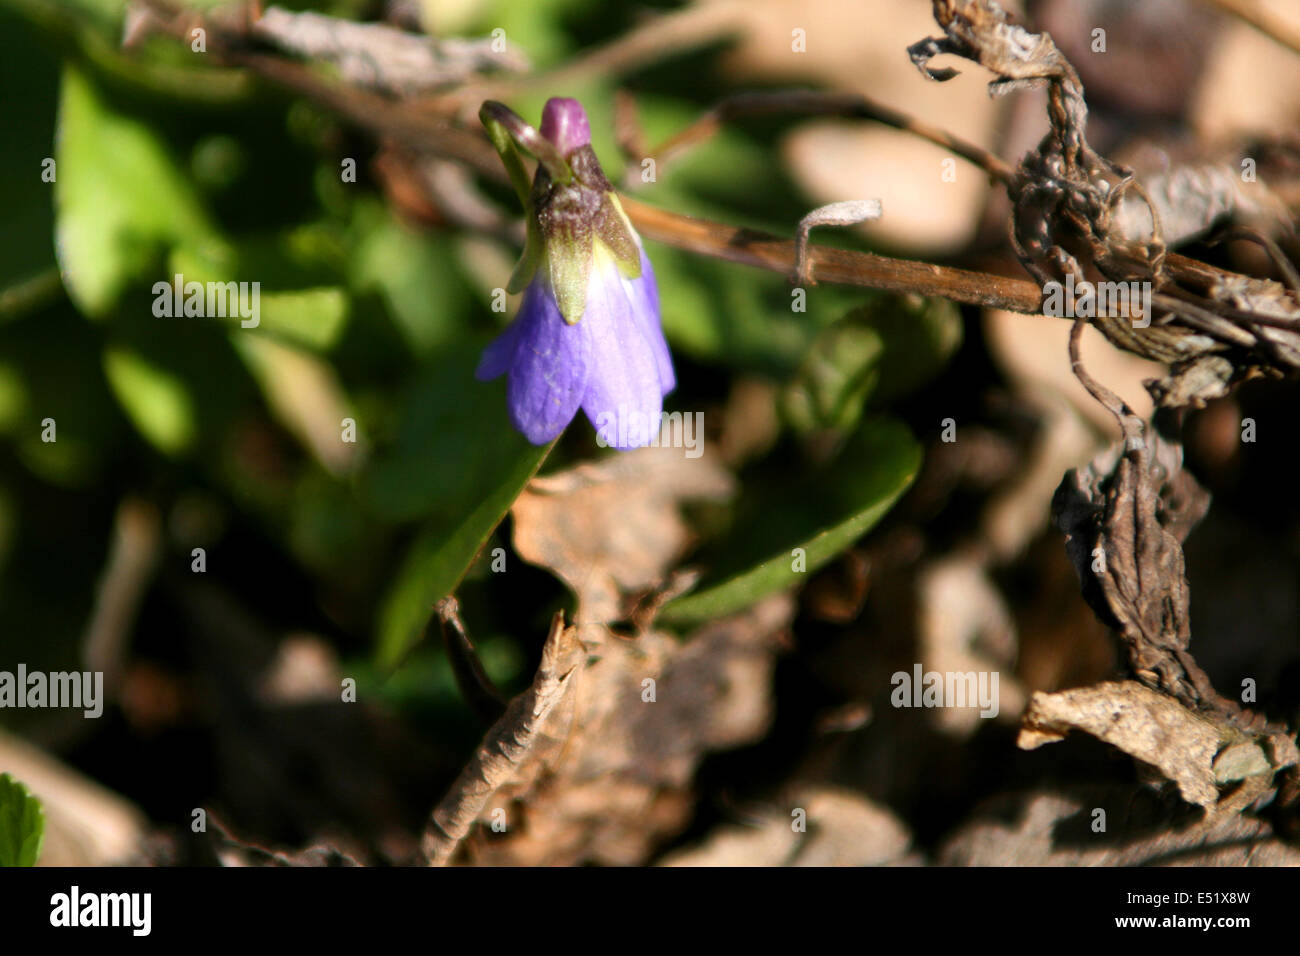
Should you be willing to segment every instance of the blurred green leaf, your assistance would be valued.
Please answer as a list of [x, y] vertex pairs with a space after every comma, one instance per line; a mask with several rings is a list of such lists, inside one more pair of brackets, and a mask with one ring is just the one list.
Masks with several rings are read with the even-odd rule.
[[457, 267], [454, 242], [448, 236], [420, 234], [396, 220], [391, 212], [376, 202], [358, 202], [353, 227], [357, 241], [349, 262], [351, 286], [359, 292], [378, 291], [415, 355], [424, 357], [465, 329], [460, 321], [472, 303], [462, 270]]
[[43, 840], [45, 820], [41, 802], [9, 774], [0, 774], [0, 866], [33, 867], [38, 860]]
[[[167, 37], [149, 37], [128, 52], [122, 48], [126, 0], [0, 0], [0, 10], [10, 9], [55, 40], [62, 51], [87, 63], [98, 74], [118, 85], [146, 94], [203, 103], [231, 103], [248, 97], [254, 89], [252, 76], [241, 70], [214, 65], [206, 55], [194, 52], [189, 43], [179, 43]], [[187, 0], [186, 8], [199, 9], [220, 5], [228, 0]]]
[[[229, 295], [226, 315], [213, 317], [224, 323], [277, 338], [318, 351], [326, 351], [337, 342], [345, 327], [349, 315], [350, 299], [345, 289], [336, 286], [296, 289], [266, 289], [260, 280], [236, 279], [237, 275], [246, 276], [250, 273], [232, 264], [247, 259], [255, 263], [251, 268], [263, 269], [264, 260], [256, 260], [237, 246], [209, 243], [202, 250], [189, 246], [178, 247], [169, 259], [169, 274], [183, 276], [186, 286], [191, 282], [225, 284], [239, 281], [246, 284], [238, 297]], [[234, 307], [237, 301], [242, 303], [242, 309]], [[256, 319], [257, 325], [243, 325]]]
[[782, 410], [786, 419], [796, 431], [804, 433], [822, 429], [849, 430], [859, 420], [866, 399], [880, 377], [879, 360], [885, 348], [878, 330], [869, 325], [847, 317], [822, 331], [812, 344], [794, 379], [788, 384], [782, 396]]
[[213, 239], [213, 228], [184, 169], [176, 163], [161, 138], [143, 121], [115, 111], [85, 73], [70, 64], [64, 71], [57, 146], [56, 227], [59, 264], [70, 296], [82, 312], [98, 319], [108, 313], [127, 284], [144, 274], [161, 249], [182, 241], [201, 243]]
[[327, 576], [335, 587], [342, 578], [349, 587], [358, 587], [366, 582], [357, 572], [356, 555], [376, 551], [381, 539], [375, 522], [358, 506], [351, 488], [318, 469], [305, 469], [298, 477], [286, 504], [288, 524], [287, 533], [288, 542], [298, 560], [318, 573]]
[[[573, 49], [573, 42], [561, 22], [561, 14], [591, 6], [593, 0], [529, 0], [523, 3], [516, 0], [495, 0], [484, 7], [475, 32], [486, 36], [496, 29], [504, 30], [503, 38], [506, 44], [518, 45], [536, 68], [554, 62]], [[428, 3], [423, 18], [425, 23], [434, 28], [455, 10], [456, 4]], [[433, 13], [434, 6], [441, 8], [439, 13]]]
[[937, 377], [960, 348], [963, 336], [963, 327], [959, 308], [949, 300], [906, 296], [884, 299], [876, 306], [861, 310], [857, 320], [878, 331], [884, 346], [878, 362], [879, 379], [872, 393], [871, 404], [878, 406], [914, 392]]
[[527, 444], [511, 465], [482, 487], [477, 505], [452, 527], [439, 522], [426, 529], [411, 549], [385, 603], [379, 626], [378, 660], [381, 666], [395, 666], [415, 641], [432, 611], [434, 604], [454, 590], [492, 532], [505, 516], [514, 500], [541, 465], [553, 445], [538, 448]]
[[[746, 226], [770, 230], [791, 229], [803, 211], [793, 190], [781, 180], [780, 165], [773, 163], [770, 149], [735, 125], [726, 124], [701, 144], [681, 152], [661, 167], [653, 168], [653, 179], [645, 164], [634, 164], [629, 186], [637, 198], [666, 208]], [[662, 96], [640, 95], [636, 99], [638, 117], [646, 145], [651, 148], [669, 139], [700, 118], [701, 108], [696, 104]], [[737, 218], [737, 207], [763, 217], [753, 221], [743, 214]], [[620, 154], [610, 148], [610, 163]], [[609, 128], [615, 126], [611, 114]]]
[[106, 350], [104, 356], [105, 373], [112, 390], [134, 425], [148, 441], [165, 454], [173, 456], [181, 454], [191, 447], [197, 431], [191, 396], [185, 384], [167, 370], [150, 362], [140, 355], [126, 348], [114, 347]]
[[[230, 341], [261, 390], [271, 412], [327, 470], [341, 476], [353, 466], [356, 451], [355, 417], [350, 414], [350, 402], [333, 366], [319, 356], [268, 337], [260, 337], [241, 330], [232, 330], [229, 334]], [[353, 434], [345, 439], [344, 428], [352, 430]]]
[[391, 522], [425, 516], [427, 523], [409, 553], [385, 602], [379, 628], [379, 656], [383, 663], [394, 664], [417, 636], [436, 602], [454, 589], [528, 480], [535, 474], [552, 446], [534, 447], [508, 425], [504, 380], [484, 384], [473, 377], [481, 349], [463, 345], [445, 352], [409, 392], [392, 447], [384, 454], [377, 454], [362, 485], [362, 496], [372, 510]]
[[230, 188], [245, 173], [248, 160], [247, 149], [236, 137], [222, 134], [214, 134], [205, 137], [196, 143], [190, 157], [191, 170], [197, 185], [210, 192], [218, 192]]
[[374, 512], [390, 522], [430, 517], [451, 524], [465, 515], [478, 501], [495, 477], [509, 472], [517, 461], [527, 459], [535, 448], [510, 427], [506, 406], [504, 380], [484, 384], [473, 376], [482, 350], [475, 345], [461, 344], [445, 352], [406, 391], [392, 444], [374, 456], [363, 490], [363, 498]]
[[791, 375], [821, 329], [865, 297], [862, 291], [821, 286], [806, 296], [802, 313], [793, 311], [792, 287], [785, 277], [736, 265], [706, 259], [673, 249], [652, 246], [650, 254], [660, 292], [663, 328], [673, 347], [702, 361], [784, 377]]
[[17, 368], [6, 362], [0, 362], [0, 433], [9, 433], [17, 429], [22, 422], [29, 400], [22, 377]]
[[5, 4], [21, 12], [34, 16], [41, 12], [47, 17], [58, 15], [72, 19], [99, 30], [120, 30], [127, 0], [4, 0]]
[[[921, 449], [905, 426], [890, 419], [864, 422], [834, 464], [834, 481], [828, 481], [826, 475], [817, 475], [808, 488], [783, 486], [781, 495], [788, 514], [800, 514], [790, 503], [819, 498], [826, 500], [825, 511], [833, 511], [803, 529], [780, 528], [778, 532], [785, 540], [774, 554], [720, 582], [674, 600], [663, 608], [662, 618], [671, 623], [692, 623], [710, 620], [736, 612], [766, 596], [799, 583], [851, 545], [877, 523], [913, 480], [920, 464]], [[795, 549], [803, 549], [801, 559]]]
[[347, 320], [350, 302], [344, 289], [336, 287], [286, 291], [265, 291], [261, 293], [259, 328], [270, 334], [318, 350], [326, 350], [336, 342]]
[[945, 300], [885, 296], [853, 309], [819, 333], [782, 395], [782, 411], [788, 423], [798, 432], [832, 431], [846, 433], [856, 425], [868, 403], [877, 406], [918, 389], [939, 373], [959, 347], [963, 332], [958, 308]]

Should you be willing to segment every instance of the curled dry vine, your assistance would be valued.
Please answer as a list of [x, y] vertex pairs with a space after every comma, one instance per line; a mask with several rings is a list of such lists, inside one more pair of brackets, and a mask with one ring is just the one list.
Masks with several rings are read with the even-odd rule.
[[[950, 69], [930, 69], [931, 58], [946, 52], [976, 61], [999, 76], [989, 87], [994, 95], [1031, 84], [1047, 83], [1050, 132], [1021, 162], [1006, 187], [1012, 203], [1011, 240], [1021, 263], [1043, 284], [1068, 278], [1083, 284], [1089, 266], [1110, 281], [1154, 284], [1159, 318], [1101, 313], [1094, 324], [1116, 346], [1171, 366], [1169, 379], [1148, 384], [1159, 405], [1194, 405], [1225, 392], [1231, 382], [1263, 374], [1293, 374], [1299, 367], [1300, 315], [1292, 267], [1268, 239], [1260, 237], [1293, 287], [1192, 264], [1168, 254], [1160, 206], [1129, 170], [1096, 153], [1085, 139], [1087, 108], [1078, 74], [1046, 34], [1033, 34], [1016, 24], [991, 0], [934, 0], [935, 17], [946, 35], [921, 41], [909, 48], [915, 64], [932, 79], [944, 81], [956, 74]], [[1067, 535], [1067, 547], [1091, 607], [1121, 638], [1134, 676], [1229, 731], [1219, 738], [1225, 750], [1243, 734], [1255, 736], [1268, 761], [1267, 775], [1297, 766], [1295, 739], [1284, 727], [1218, 693], [1191, 653], [1190, 591], [1184, 568], [1183, 541], [1209, 507], [1209, 496], [1182, 466], [1182, 446], [1157, 434], [1117, 395], [1086, 372], [1078, 347], [1085, 320], [1076, 318], [1070, 338], [1071, 368], [1090, 394], [1116, 418], [1123, 439], [1120, 446], [1087, 467], [1068, 471], [1053, 500], [1053, 519]], [[1133, 203], [1140, 203], [1147, 215], [1134, 214]]]
[[[1171, 218], [1170, 198], [1180, 205], [1215, 198], [1225, 189], [1222, 180], [1186, 179], [1188, 194], [1150, 193], [1131, 171], [1092, 150], [1085, 135], [1088, 112], [1080, 77], [1049, 36], [1028, 32], [991, 0], [934, 0], [934, 14], [945, 35], [920, 41], [908, 50], [925, 75], [942, 82], [957, 74], [951, 69], [931, 70], [929, 62], [943, 52], [974, 60], [999, 76], [989, 87], [993, 95], [1046, 83], [1050, 129], [1037, 148], [1025, 155], [1006, 187], [1013, 207], [1009, 230], [1013, 246], [1024, 267], [1041, 283], [1087, 280], [1089, 267], [1111, 282], [1154, 285], [1155, 316], [1098, 315], [1093, 324], [1117, 347], [1170, 366], [1169, 376], [1148, 386], [1160, 406], [1198, 405], [1225, 394], [1233, 382], [1264, 375], [1292, 375], [1300, 370], [1300, 305], [1296, 288], [1211, 267], [1169, 253], [1162, 221]], [[1205, 232], [1232, 202], [1209, 202], [1200, 206], [1210, 218], [1197, 224]], [[1197, 187], [1212, 195], [1197, 197]]]

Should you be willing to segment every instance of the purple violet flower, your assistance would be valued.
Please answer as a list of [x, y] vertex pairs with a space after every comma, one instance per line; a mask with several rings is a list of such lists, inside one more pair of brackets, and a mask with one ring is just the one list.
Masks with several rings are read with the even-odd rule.
[[[540, 133], [499, 103], [485, 102], [480, 115], [523, 200], [528, 218], [528, 243], [508, 289], [525, 292], [519, 313], [505, 331], [485, 350], [475, 375], [482, 381], [508, 375], [508, 406], [512, 425], [534, 444], [545, 444], [560, 434], [581, 407], [596, 429], [599, 443], [624, 450], [649, 444], [659, 433], [664, 396], [676, 386], [672, 360], [661, 328], [658, 292], [651, 264], [590, 146], [590, 127], [583, 107], [573, 99], [553, 98], [545, 105]], [[516, 145], [535, 155], [539, 165], [530, 189]]]

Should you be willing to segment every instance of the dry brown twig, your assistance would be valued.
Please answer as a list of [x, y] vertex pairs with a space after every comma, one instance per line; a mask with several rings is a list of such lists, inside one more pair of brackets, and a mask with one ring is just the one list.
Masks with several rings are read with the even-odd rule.
[[462, 84], [477, 75], [494, 69], [517, 73], [527, 69], [528, 61], [507, 45], [497, 44], [493, 38], [471, 39], [442, 39], [411, 33], [381, 24], [357, 23], [309, 11], [295, 12], [271, 5], [251, 25], [250, 34], [257, 39], [295, 56], [334, 63], [345, 80], [363, 87], [410, 96], [430, 90]]
[[549, 718], [570, 693], [585, 653], [574, 628], [565, 626], [563, 612], [554, 617], [532, 685], [510, 702], [504, 713], [487, 733], [467, 765], [433, 813], [426, 829], [422, 845], [425, 861], [431, 865], [446, 865], [482, 814], [488, 800], [503, 787], [517, 779], [521, 765], [537, 745]]
[[453, 595], [439, 601], [429, 622], [430, 629], [436, 622], [459, 689], [471, 707], [485, 722], [490, 724], [500, 719], [507, 706], [507, 702], [484, 669], [461, 618], [458, 600]]
[[622, 98], [619, 108], [626, 158], [640, 160], [653, 157], [659, 170], [667, 163], [689, 149], [703, 144], [726, 124], [742, 118], [789, 116], [802, 119], [816, 116], [871, 120], [912, 134], [943, 147], [984, 170], [993, 178], [1005, 183], [1012, 179], [1015, 169], [993, 153], [948, 132], [858, 94], [804, 90], [738, 93], [719, 102], [690, 124], [652, 149], [640, 149], [630, 98]]

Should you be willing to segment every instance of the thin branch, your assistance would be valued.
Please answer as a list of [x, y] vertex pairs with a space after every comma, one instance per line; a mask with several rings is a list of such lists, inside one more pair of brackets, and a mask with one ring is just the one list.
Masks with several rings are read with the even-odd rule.
[[521, 73], [529, 63], [515, 51], [500, 48], [492, 37], [470, 39], [436, 38], [377, 23], [354, 22], [310, 11], [296, 12], [272, 6], [251, 21], [251, 34], [264, 42], [303, 59], [324, 60], [335, 64], [344, 78], [353, 84], [406, 96], [471, 81], [474, 76], [493, 68]]
[[1145, 428], [1143, 421], [1120, 396], [1095, 379], [1086, 371], [1081, 358], [1080, 346], [1082, 334], [1087, 322], [1081, 318], [1077, 318], [1072, 325], [1068, 349], [1072, 372], [1093, 398], [1114, 416], [1129, 447], [1135, 447], [1134, 443], [1141, 443]]
[[[818, 282], [865, 287], [886, 291], [944, 297], [958, 302], [1030, 314], [1040, 314], [1041, 289], [1032, 281], [834, 248], [814, 247], [807, 253], [811, 272]], [[746, 228], [736, 227], [668, 212], [623, 196], [619, 201], [643, 237], [694, 253], [793, 276], [796, 268], [796, 242]]]
[[1252, 242], [1262, 247], [1282, 276], [1288, 288], [1300, 297], [1300, 275], [1295, 266], [1287, 257], [1279, 245], [1269, 237], [1255, 229], [1243, 226], [1236, 226], [1224, 230], [1223, 234], [1209, 240], [1208, 245], [1217, 246], [1223, 242], [1235, 240]]
[[793, 90], [787, 91], [742, 93], [724, 99], [682, 130], [670, 137], [648, 153], [661, 166], [674, 156], [709, 139], [726, 123], [739, 118], [774, 116], [825, 116], [872, 120], [920, 137], [955, 153], [1004, 183], [1010, 182], [1015, 173], [1013, 167], [991, 152], [939, 128], [856, 94], [847, 93]]
[[315, 102], [351, 124], [403, 146], [462, 163], [495, 180], [506, 182], [505, 172], [496, 153], [483, 135], [454, 124], [439, 115], [426, 113], [408, 103], [394, 100], [327, 79], [311, 67], [273, 55], [230, 50], [223, 58], [232, 65], [244, 67], [263, 79]]
[[0, 323], [43, 307], [57, 300], [63, 292], [63, 285], [58, 269], [54, 267], [49, 268], [0, 290]]
[[489, 724], [499, 719], [506, 708], [507, 702], [484, 669], [460, 616], [458, 600], [453, 596], [439, 601], [429, 624], [430, 629], [437, 621], [458, 688], [479, 717]]
[[571, 62], [528, 80], [521, 78], [516, 82], [519, 87], [547, 84], [571, 83], [590, 76], [609, 77], [623, 75], [673, 56], [727, 39], [741, 32], [752, 15], [753, 0], [724, 0], [657, 16], [624, 35], [579, 56]]
[[134, 621], [159, 559], [161, 548], [160, 518], [157, 509], [145, 500], [128, 497], [120, 501], [115, 515], [111, 544], [107, 560], [96, 588], [94, 608], [82, 640], [84, 659], [90, 670], [103, 672], [106, 690], [111, 697], [116, 695]]

